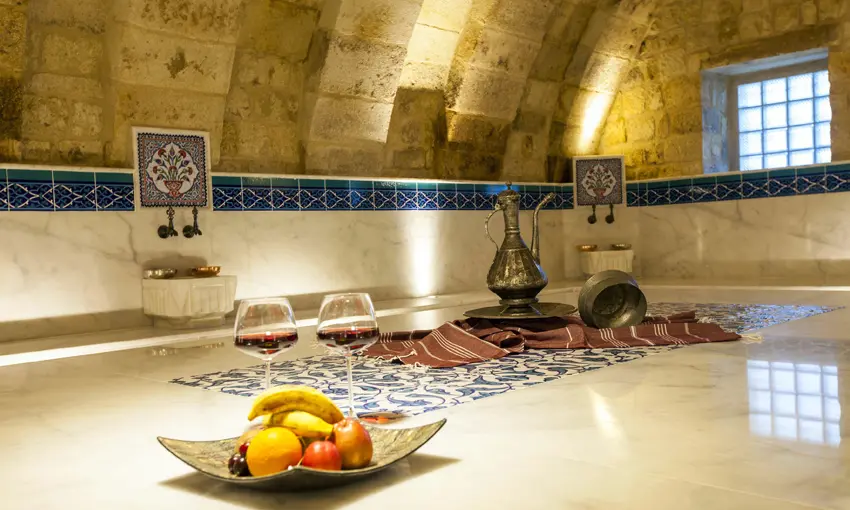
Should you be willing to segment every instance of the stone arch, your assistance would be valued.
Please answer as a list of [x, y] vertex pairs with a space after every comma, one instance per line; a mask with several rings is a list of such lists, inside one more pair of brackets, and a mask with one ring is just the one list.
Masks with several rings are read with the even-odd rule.
[[594, 153], [599, 146], [602, 130], [615, 99], [616, 94], [650, 29], [652, 15], [658, 0], [601, 0], [591, 18], [564, 76], [550, 131], [550, 156], [565, 157]]
[[424, 0], [420, 14], [414, 27], [396, 95], [385, 152], [385, 172], [397, 176], [416, 178], [442, 177], [442, 152], [445, 148], [446, 128], [444, 90], [458, 42], [472, 4], [472, 0]]
[[235, 56], [223, 117], [220, 171], [283, 173], [304, 173], [304, 159], [300, 119], [303, 114], [303, 97], [311, 47], [325, 3], [320, 0], [248, 0], [245, 5], [235, 45]]
[[306, 171], [310, 173], [345, 175], [373, 175], [383, 167], [384, 150], [394, 103], [411, 35], [421, 9], [422, 0], [328, 0], [324, 7], [318, 29], [314, 35], [307, 70], [304, 113], [302, 117], [302, 137], [305, 145]]
[[506, 147], [504, 177], [516, 181], [536, 181], [559, 180], [563, 177], [546, 163], [551, 142], [550, 133], [558, 140], [556, 145], [560, 145], [559, 134], [563, 133], [562, 123], [556, 117], [561, 89], [566, 75], [576, 67], [584, 68], [587, 59], [577, 50], [590, 20], [597, 8], [598, 0], [562, 0], [552, 13], [541, 48], [532, 66]]
[[492, 179], [501, 175], [502, 161], [511, 125], [515, 118], [533, 62], [540, 49], [550, 15], [559, 0], [474, 0], [451, 66], [445, 92], [447, 135], [447, 148], [443, 163], [444, 176], [453, 178]]

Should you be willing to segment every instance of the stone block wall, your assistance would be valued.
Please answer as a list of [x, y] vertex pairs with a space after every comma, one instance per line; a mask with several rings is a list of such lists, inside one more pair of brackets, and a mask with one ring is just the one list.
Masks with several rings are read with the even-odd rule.
[[102, 160], [103, 147], [104, 93], [103, 89], [105, 13], [103, 0], [31, 0], [26, 6], [26, 35], [22, 49], [24, 58], [20, 76], [21, 94], [19, 158], [29, 161], [56, 160], [66, 164], [98, 163]]
[[[644, 34], [656, 0], [175, 0], [0, 0], [0, 161], [126, 167], [132, 165], [131, 127], [144, 126], [210, 131], [213, 171], [523, 181], [563, 180], [566, 159], [578, 149], [572, 140], [584, 135], [588, 147], [598, 140], [598, 125], [583, 133], [586, 109], [602, 119]], [[551, 157], [557, 158], [562, 171], [552, 171]]]
[[175, 2], [164, 2], [157, 0], [115, 0], [112, 4], [107, 31], [108, 63], [107, 86], [108, 90], [106, 127], [108, 140], [104, 158], [107, 164], [119, 166], [132, 162], [130, 129], [133, 125], [205, 130], [211, 132], [211, 158], [214, 165], [219, 165], [223, 135], [223, 121], [238, 35], [244, 7], [242, 0], [182, 0]]
[[3, 0], [0, 4], [0, 158], [7, 160], [21, 159], [21, 144], [23, 108], [23, 76], [26, 65], [27, 15], [28, 4], [24, 1]]
[[222, 156], [218, 171], [251, 172], [301, 173], [303, 156], [300, 141], [300, 117], [306, 61], [312, 39], [318, 23], [320, 12], [315, 3], [295, 3], [261, 0], [246, 3], [236, 45], [236, 49], [225, 106], [221, 149]]
[[641, 45], [639, 56], [628, 71], [604, 127], [599, 152], [606, 154], [625, 154], [628, 179], [642, 179], [723, 171], [727, 158], [722, 143], [726, 120], [718, 107], [717, 85], [702, 80], [706, 71], [733, 64], [818, 48], [829, 48], [829, 70], [832, 83], [833, 129], [833, 160], [850, 159], [850, 134], [850, 110], [844, 85], [848, 80], [847, 53], [848, 37], [844, 35], [849, 3], [842, 0], [663, 0], [657, 7], [651, 31]]
[[724, 115], [718, 103], [705, 106], [703, 72], [732, 63], [828, 45], [833, 88], [835, 159], [850, 156], [850, 99], [841, 85], [850, 80], [850, 38], [845, 37], [846, 1], [829, 0], [172, 0], [0, 0], [0, 161], [118, 166], [131, 166], [131, 126], [152, 126], [210, 131], [213, 171], [517, 181], [564, 181], [571, 156], [598, 153], [625, 153], [630, 178], [697, 174], [705, 169], [722, 172]]

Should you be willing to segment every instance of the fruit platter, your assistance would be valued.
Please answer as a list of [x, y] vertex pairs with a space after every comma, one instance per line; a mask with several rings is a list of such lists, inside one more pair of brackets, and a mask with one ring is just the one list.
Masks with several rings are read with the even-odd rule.
[[411, 454], [427, 442], [442, 428], [446, 420], [411, 428], [383, 428], [351, 418], [346, 418], [337, 406], [321, 392], [306, 386], [277, 386], [257, 396], [248, 415], [249, 423], [260, 418], [239, 437], [209, 441], [187, 441], [157, 437], [160, 444], [179, 459], [198, 471], [214, 479], [260, 489], [293, 491], [317, 489], [347, 484], [380, 471]]

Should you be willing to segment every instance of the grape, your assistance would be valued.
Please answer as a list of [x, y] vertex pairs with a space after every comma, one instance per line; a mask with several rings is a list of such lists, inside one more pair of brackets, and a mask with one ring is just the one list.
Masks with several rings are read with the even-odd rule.
[[249, 441], [240, 445], [238, 452], [243, 456], [246, 456], [248, 447], [249, 447], [250, 443], [250, 441]]
[[228, 461], [228, 468], [230, 473], [236, 476], [251, 476], [250, 469], [249, 471], [246, 458], [242, 453], [237, 452], [232, 455]]

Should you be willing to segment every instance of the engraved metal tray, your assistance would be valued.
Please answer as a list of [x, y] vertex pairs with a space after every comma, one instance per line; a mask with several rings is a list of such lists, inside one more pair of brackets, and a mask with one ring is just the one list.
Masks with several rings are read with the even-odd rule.
[[377, 427], [363, 422], [372, 439], [374, 451], [372, 463], [365, 468], [340, 471], [318, 470], [300, 466], [271, 475], [256, 477], [238, 477], [230, 474], [227, 465], [228, 460], [235, 450], [237, 437], [227, 439], [208, 441], [187, 441], [158, 437], [160, 444], [176, 457], [196, 470], [213, 479], [257, 489], [275, 491], [298, 491], [340, 486], [362, 479], [386, 468], [413, 453], [431, 439], [447, 421], [443, 419], [434, 423], [407, 429]]
[[464, 313], [466, 317], [484, 319], [509, 320], [530, 319], [539, 319], [559, 317], [564, 317], [572, 314], [576, 312], [577, 308], [571, 305], [558, 303], [537, 303], [518, 307], [514, 306], [500, 305], [470, 310]]

